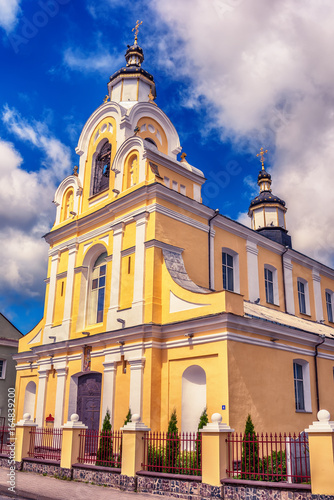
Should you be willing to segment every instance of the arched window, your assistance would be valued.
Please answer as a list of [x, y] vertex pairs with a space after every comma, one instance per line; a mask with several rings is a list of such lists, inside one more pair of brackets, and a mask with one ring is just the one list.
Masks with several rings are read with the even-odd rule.
[[148, 137], [147, 136], [144, 140], [151, 144], [157, 148], [157, 145], [154, 140]]
[[102, 147], [95, 159], [93, 168], [93, 172], [92, 187], [91, 194], [94, 195], [106, 189], [108, 189], [109, 185], [110, 168], [111, 156], [111, 144], [107, 141]]
[[90, 324], [101, 323], [103, 320], [104, 305], [105, 297], [106, 268], [106, 262], [107, 252], [100, 255], [95, 262], [92, 271], [90, 283], [89, 319]]

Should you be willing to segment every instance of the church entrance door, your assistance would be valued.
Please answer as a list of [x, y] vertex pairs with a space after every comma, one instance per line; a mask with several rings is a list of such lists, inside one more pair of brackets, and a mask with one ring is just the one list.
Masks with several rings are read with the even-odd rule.
[[80, 376], [78, 379], [78, 388], [77, 411], [79, 418], [88, 428], [88, 429], [99, 430], [101, 397], [101, 388], [102, 374], [98, 373], [91, 373]]

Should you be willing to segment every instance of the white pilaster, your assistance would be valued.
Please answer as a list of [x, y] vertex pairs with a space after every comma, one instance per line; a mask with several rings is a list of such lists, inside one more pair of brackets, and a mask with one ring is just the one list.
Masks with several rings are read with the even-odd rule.
[[258, 249], [256, 243], [251, 241], [247, 241], [246, 247], [247, 255], [248, 282], [249, 301], [254, 302], [260, 297], [259, 286], [259, 282], [258, 259]]
[[130, 396], [129, 405], [132, 414], [137, 414], [142, 415], [143, 384], [143, 371], [145, 362], [145, 358], [140, 358], [138, 359], [129, 359], [128, 361], [130, 365]]
[[64, 309], [63, 320], [62, 324], [64, 333], [66, 338], [69, 338], [71, 325], [71, 320], [72, 304], [74, 284], [74, 272], [76, 256], [78, 248], [77, 243], [68, 247], [69, 252], [68, 259], [68, 264], [66, 285]]
[[54, 365], [57, 373], [57, 379], [56, 398], [54, 422], [54, 427], [59, 429], [62, 424], [63, 426], [64, 414], [65, 390], [66, 385], [67, 367], [59, 367], [56, 365]]
[[215, 290], [214, 275], [215, 264], [214, 259], [214, 240], [216, 232], [215, 231], [211, 226], [210, 231], [210, 276], [211, 290]]
[[55, 251], [57, 252], [51, 253], [51, 262], [50, 277], [49, 288], [47, 308], [46, 317], [45, 330], [51, 328], [53, 320], [54, 308], [55, 303], [56, 287], [56, 280], [58, 265], [60, 258], [60, 251]]
[[319, 272], [314, 269], [313, 268], [312, 276], [314, 293], [314, 297], [316, 314], [316, 320], [319, 321], [323, 321], [324, 319], [322, 303], [321, 290], [321, 279], [319, 273]]
[[45, 404], [48, 373], [51, 368], [51, 363], [43, 364], [39, 369], [39, 377], [37, 397], [36, 414], [36, 422], [39, 427], [43, 427], [44, 423]]
[[110, 412], [110, 420], [113, 427], [114, 411], [115, 389], [116, 367], [116, 360], [108, 361], [106, 360], [103, 364], [104, 368], [103, 377], [103, 385], [102, 408], [102, 420], [103, 420], [107, 410], [108, 408]]
[[283, 255], [283, 270], [284, 276], [285, 290], [286, 312], [293, 315], [295, 314], [294, 294], [293, 291], [293, 278], [292, 271], [293, 265], [292, 267], [291, 259]]
[[113, 226], [113, 260], [111, 282], [111, 292], [109, 308], [107, 316], [107, 329], [112, 329], [112, 326], [115, 320], [114, 317], [116, 312], [119, 307], [120, 282], [121, 270], [121, 259], [122, 241], [124, 230], [124, 224], [121, 222]]
[[134, 217], [136, 221], [136, 240], [135, 259], [134, 282], [134, 287], [132, 308], [136, 308], [137, 325], [143, 322], [144, 312], [144, 288], [145, 266], [145, 243], [147, 219], [148, 213], [144, 212]]

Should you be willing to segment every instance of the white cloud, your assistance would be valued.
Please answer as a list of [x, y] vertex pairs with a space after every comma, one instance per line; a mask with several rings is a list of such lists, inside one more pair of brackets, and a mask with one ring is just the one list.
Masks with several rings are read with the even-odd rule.
[[199, 95], [210, 106], [211, 117], [221, 129], [221, 139], [231, 139], [237, 148], [246, 138], [252, 151], [261, 146], [268, 148], [272, 155], [273, 191], [286, 200], [288, 208], [287, 220], [294, 247], [334, 265], [334, 233], [329, 230], [333, 223], [334, 191], [332, 187], [334, 179], [334, 67], [332, 62], [334, 3], [330, 0], [315, 2], [311, 0], [284, 0], [269, 2], [265, 0], [211, 0], [191, 0], [163, 2], [152, 0], [151, 4], [157, 13], [157, 24], [165, 22], [169, 28], [169, 35], [159, 43], [159, 60], [177, 75], [189, 77], [193, 81], [187, 104], [199, 107]]
[[0, 26], [8, 33], [13, 30], [17, 22], [18, 15], [20, 12], [20, 6], [21, 0], [0, 0]]
[[87, 73], [95, 73], [97, 72], [110, 74], [117, 69], [124, 63], [124, 56], [117, 54], [111, 54], [106, 51], [105, 47], [99, 47], [96, 51], [87, 53], [80, 49], [76, 48], [68, 48], [64, 51], [63, 62], [69, 69]]
[[56, 186], [65, 175], [70, 173], [70, 154], [68, 148], [52, 135], [45, 125], [38, 122], [30, 123], [23, 119], [17, 111], [6, 107], [3, 112], [3, 121], [16, 138], [25, 141], [37, 148], [43, 153], [44, 159], [42, 165], [34, 170], [27, 172], [27, 165], [23, 165], [23, 159], [11, 143], [0, 139], [0, 273], [1, 277], [0, 284], [0, 292], [9, 294], [15, 292], [19, 295], [33, 297], [37, 295], [43, 296], [45, 286], [43, 280], [46, 276], [47, 246], [41, 238], [50, 228], [54, 219], [55, 211], [52, 202]]

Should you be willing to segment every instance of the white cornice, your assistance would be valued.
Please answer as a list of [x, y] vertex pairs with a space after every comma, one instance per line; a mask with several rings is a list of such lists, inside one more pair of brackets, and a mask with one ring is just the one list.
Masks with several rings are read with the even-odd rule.
[[3, 338], [0, 337], [0, 346], [4, 346], [15, 347], [17, 348], [18, 347], [19, 339], [15, 339]]

